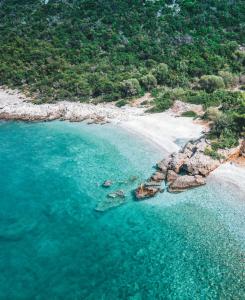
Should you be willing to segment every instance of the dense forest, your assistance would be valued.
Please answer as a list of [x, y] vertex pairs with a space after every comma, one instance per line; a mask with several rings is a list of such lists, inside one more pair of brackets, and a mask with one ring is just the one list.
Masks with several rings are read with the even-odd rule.
[[90, 0], [0, 0], [0, 84], [10, 87], [16, 87], [30, 93], [42, 102], [49, 102], [62, 100], [79, 101], [118, 101], [118, 105], [124, 105], [132, 98], [150, 91], [155, 98], [152, 111], [161, 111], [169, 108], [176, 99], [203, 104], [207, 111], [205, 116], [213, 120], [215, 125], [211, 133], [217, 139], [215, 148], [235, 145], [238, 137], [244, 135], [245, 111], [245, 27], [245, 9], [244, 0]]

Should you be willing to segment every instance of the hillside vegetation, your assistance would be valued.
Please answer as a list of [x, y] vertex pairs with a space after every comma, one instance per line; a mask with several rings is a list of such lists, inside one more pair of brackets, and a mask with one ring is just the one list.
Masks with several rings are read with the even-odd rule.
[[[213, 132], [223, 146], [234, 145], [237, 137], [242, 136], [244, 128], [244, 115], [245, 63], [245, 9], [244, 0], [158, 0], [48, 0], [0, 0], [0, 84], [20, 88], [34, 95], [42, 102], [47, 102], [63, 100], [78, 101], [109, 101], [120, 100], [120, 103], [126, 103], [132, 98], [150, 91], [155, 95], [153, 111], [161, 111], [168, 108], [177, 99], [202, 104], [207, 108], [211, 106], [219, 106], [219, 113], [212, 117], [215, 125]], [[210, 117], [207, 112], [206, 117]]]

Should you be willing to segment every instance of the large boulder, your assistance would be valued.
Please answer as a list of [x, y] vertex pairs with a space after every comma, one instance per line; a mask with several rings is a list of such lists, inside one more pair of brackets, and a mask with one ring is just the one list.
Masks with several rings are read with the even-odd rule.
[[192, 176], [186, 175], [183, 176], [179, 175], [178, 175], [175, 181], [169, 184], [168, 191], [171, 192], [181, 192], [185, 190], [203, 185], [206, 183], [205, 178], [199, 175]]
[[168, 170], [167, 177], [167, 181], [170, 185], [172, 183], [177, 179], [178, 175], [177, 173], [172, 170]]
[[164, 180], [165, 180], [166, 176], [166, 173], [163, 173], [158, 171], [156, 172], [151, 176], [151, 180], [153, 181], [160, 182]]
[[163, 191], [163, 190], [160, 185], [155, 183], [156, 182], [147, 182], [143, 184], [142, 184], [136, 189], [135, 194], [137, 200], [142, 200], [153, 197], [154, 196], [158, 193]]

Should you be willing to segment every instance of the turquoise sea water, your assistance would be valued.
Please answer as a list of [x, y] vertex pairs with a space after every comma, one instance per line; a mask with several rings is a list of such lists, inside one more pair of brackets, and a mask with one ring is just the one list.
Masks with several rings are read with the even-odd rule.
[[[138, 176], [140, 180], [149, 176], [152, 165], [163, 155], [138, 138], [111, 126], [90, 126], [60, 122], [28, 124], [27, 123], [0, 123], [0, 299], [84, 299], [103, 300], [126, 299], [134, 300], [169, 299], [245, 299], [245, 201], [234, 187], [218, 182], [210, 182], [207, 186], [180, 194], [170, 194], [164, 193], [153, 199], [142, 202], [134, 202], [131, 193], [137, 182], [119, 185], [119, 181], [124, 181], [133, 176]], [[99, 185], [106, 179], [111, 179], [117, 182], [109, 191], [119, 188], [125, 189], [127, 203], [104, 213], [98, 213], [94, 209], [98, 202], [104, 200], [108, 192]]]

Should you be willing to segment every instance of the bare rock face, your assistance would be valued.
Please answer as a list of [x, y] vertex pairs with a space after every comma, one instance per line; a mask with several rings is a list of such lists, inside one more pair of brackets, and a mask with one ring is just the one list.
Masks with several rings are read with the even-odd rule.
[[192, 176], [188, 175], [182, 175], [184, 176], [178, 175], [177, 176], [176, 180], [169, 184], [168, 191], [171, 192], [183, 192], [184, 190], [200, 186], [205, 184], [206, 182], [205, 178], [199, 175]]

